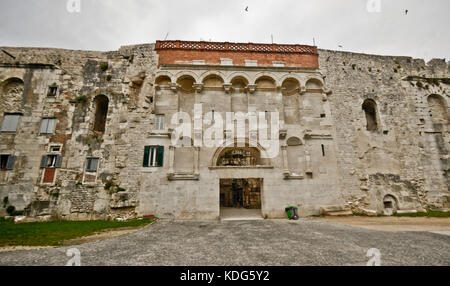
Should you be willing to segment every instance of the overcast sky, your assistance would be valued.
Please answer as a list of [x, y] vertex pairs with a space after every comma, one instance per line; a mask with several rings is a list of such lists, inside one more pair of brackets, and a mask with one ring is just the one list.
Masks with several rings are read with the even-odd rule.
[[[405, 55], [428, 60], [432, 58], [450, 58], [450, 0], [444, 0], [286, 0], [87, 0], [78, 0], [81, 4], [81, 11], [70, 13], [67, 9], [67, 2], [76, 0], [0, 0], [0, 46], [17, 46], [50, 47], [91, 50], [116, 50], [123, 45], [146, 43], [164, 39], [168, 33], [168, 40], [195, 40], [241, 42], [270, 43], [272, 34], [275, 43], [286, 43], [313, 44], [313, 37], [318, 48], [388, 55]], [[381, 5], [379, 13], [375, 4], [367, 8], [367, 1], [380, 1]], [[244, 10], [248, 5], [248, 12]]]

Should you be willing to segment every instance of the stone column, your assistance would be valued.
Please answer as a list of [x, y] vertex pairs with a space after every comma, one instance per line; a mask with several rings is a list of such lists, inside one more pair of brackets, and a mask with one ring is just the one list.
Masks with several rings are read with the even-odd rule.
[[174, 174], [174, 157], [175, 149], [176, 147], [171, 145], [170, 147], [169, 145], [169, 174]]
[[308, 174], [312, 174], [311, 159], [310, 153], [305, 147], [305, 157], [306, 169], [306, 173]]
[[287, 145], [282, 145], [281, 148], [282, 152], [283, 164], [283, 174], [288, 175], [290, 174], [288, 163]]
[[194, 147], [194, 173], [195, 175], [199, 175], [199, 170], [200, 154], [200, 147]]

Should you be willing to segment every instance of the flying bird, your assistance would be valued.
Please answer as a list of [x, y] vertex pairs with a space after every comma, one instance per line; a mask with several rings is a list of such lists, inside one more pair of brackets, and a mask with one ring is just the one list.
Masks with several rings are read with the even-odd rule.
[[409, 11], [410, 10], [405, 10], [405, 15], [407, 15]]
[[248, 12], [248, 5], [245, 9], [246, 12]]
[[343, 48], [343, 46], [342, 45], [338, 45], [338, 47]]

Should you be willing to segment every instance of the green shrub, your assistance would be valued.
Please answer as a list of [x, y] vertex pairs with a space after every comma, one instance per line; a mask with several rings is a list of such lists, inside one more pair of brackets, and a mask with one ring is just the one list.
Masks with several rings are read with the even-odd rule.
[[104, 62], [100, 64], [100, 68], [102, 71], [103, 72], [107, 70], [109, 66], [110, 65], [106, 62]]
[[107, 75], [106, 78], [107, 81], [109, 81], [113, 78], [112, 77], [111, 75]]
[[442, 212], [429, 210], [426, 212], [409, 213], [401, 214], [395, 213], [394, 216], [399, 217], [434, 217], [449, 218], [450, 216], [450, 212]]
[[87, 103], [89, 98], [85, 95], [81, 95], [79, 96], [78, 96], [72, 101], [76, 103], [80, 103], [84, 104]]
[[106, 190], [110, 190], [112, 186], [113, 187], [115, 185], [113, 179], [109, 180], [108, 179], [105, 183], [104, 188]]
[[91, 235], [103, 231], [112, 231], [110, 230], [126, 227], [131, 227], [135, 228], [144, 226], [157, 220], [144, 219], [135, 219], [124, 221], [97, 221], [60, 221], [40, 222], [20, 224], [14, 224], [14, 220], [10, 219], [6, 220], [0, 218], [0, 247], [5, 246], [25, 245], [26, 246], [53, 246], [72, 245], [71, 239]]

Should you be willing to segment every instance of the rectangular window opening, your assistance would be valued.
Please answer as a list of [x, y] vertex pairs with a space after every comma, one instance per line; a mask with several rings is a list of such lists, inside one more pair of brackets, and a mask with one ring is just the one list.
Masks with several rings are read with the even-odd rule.
[[1, 132], [16, 132], [21, 114], [10, 114], [6, 113], [4, 116], [1, 128]]
[[164, 151], [164, 147], [162, 146], [146, 146], [144, 152], [144, 161], [143, 166], [146, 167], [162, 167], [163, 165]]
[[58, 87], [56, 86], [49, 86], [47, 94], [48, 97], [55, 97], [57, 95], [57, 91]]
[[53, 134], [54, 132], [56, 120], [55, 118], [43, 118], [42, 123], [41, 122], [40, 134]]
[[156, 119], [155, 126], [156, 130], [164, 130], [165, 126], [163, 125], [165, 125], [164, 120], [165, 119], [164, 115], [156, 115]]
[[46, 168], [54, 168], [56, 167], [56, 163], [57, 155], [47, 155]]
[[61, 168], [62, 162], [62, 157], [61, 155], [47, 154], [49, 155], [44, 155], [41, 160], [41, 163], [40, 168], [46, 168], [44, 169], [55, 168]]
[[91, 158], [87, 158], [86, 167], [86, 172], [97, 172], [98, 166], [99, 158], [94, 158], [95, 157]]
[[9, 157], [11, 156], [9, 155], [1, 155], [0, 158], [1, 156], [0, 167], [1, 165], [1, 170], [6, 170], [7, 165]]
[[61, 146], [51, 146], [50, 148], [50, 152], [53, 153], [59, 153], [61, 150]]

